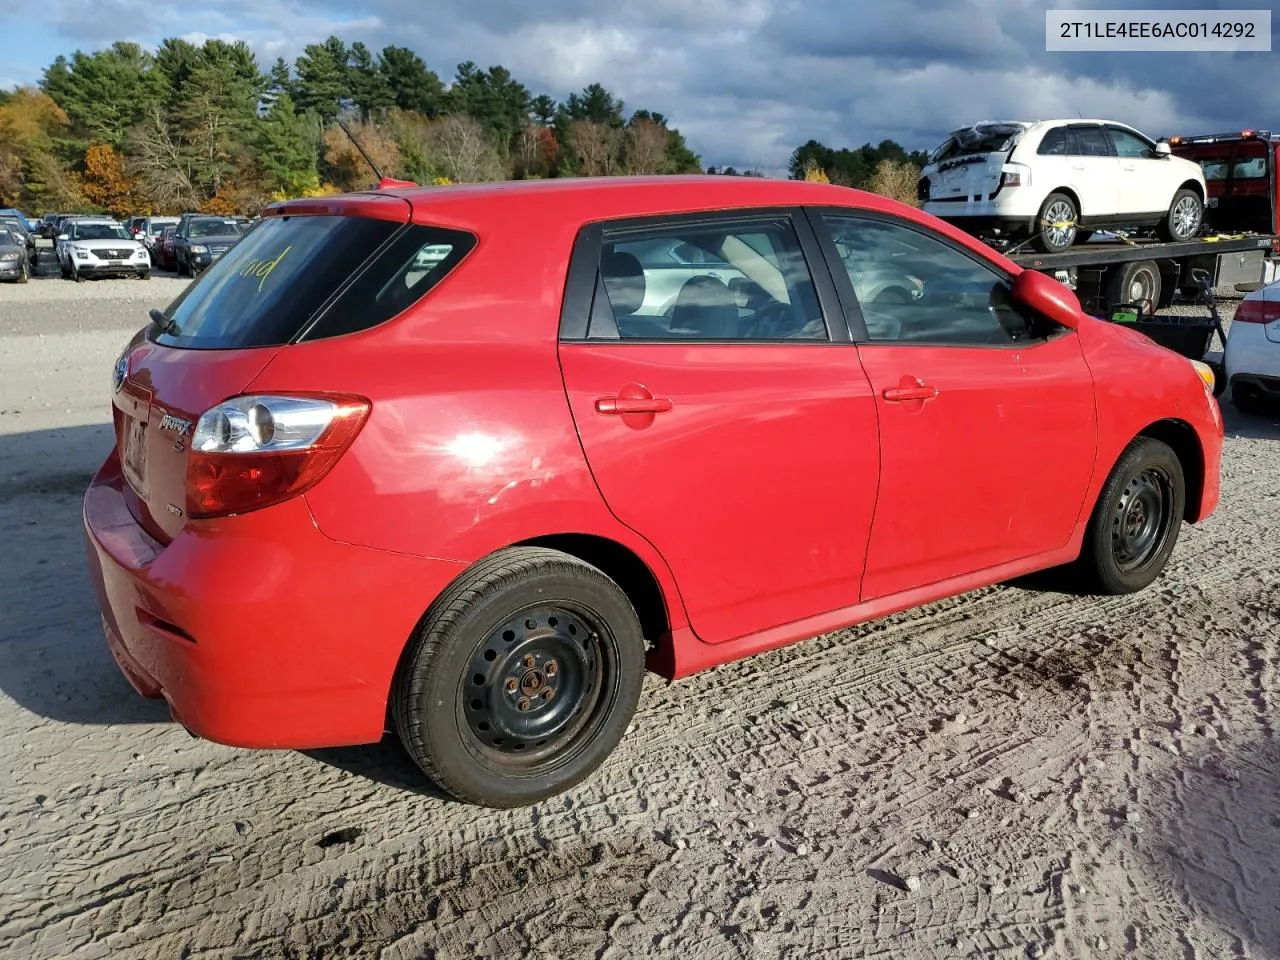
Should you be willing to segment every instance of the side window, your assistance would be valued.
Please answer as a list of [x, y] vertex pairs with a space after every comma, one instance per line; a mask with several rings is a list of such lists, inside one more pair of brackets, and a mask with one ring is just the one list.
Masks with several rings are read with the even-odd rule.
[[829, 336], [807, 264], [791, 221], [784, 217], [716, 224], [665, 225], [648, 230], [605, 233], [588, 337], [663, 340], [827, 340]]
[[1072, 127], [1078, 147], [1078, 155], [1087, 156], [1111, 156], [1111, 148], [1106, 136], [1100, 126], [1092, 125], [1081, 125]]
[[1009, 283], [997, 272], [956, 249], [910, 226], [862, 217], [827, 214], [823, 217], [854, 289], [871, 341], [972, 345], [1008, 344], [1033, 337], [1033, 326], [1029, 317], [1011, 300]]
[[1232, 177], [1237, 180], [1246, 179], [1261, 179], [1267, 176], [1265, 157], [1253, 157], [1255, 158], [1239, 159], [1234, 162], [1232, 170]]
[[1117, 155], [1124, 158], [1137, 158], [1150, 159], [1155, 157], [1154, 147], [1143, 139], [1130, 131], [1110, 125], [1107, 129], [1109, 133]]
[[1219, 181], [1227, 179], [1228, 165], [1228, 161], [1224, 160], [1205, 160], [1200, 162], [1201, 167], [1206, 181]]
[[1078, 153], [1071, 131], [1066, 127], [1057, 127], [1048, 131], [1042, 139], [1037, 150], [1037, 155], [1064, 156]]

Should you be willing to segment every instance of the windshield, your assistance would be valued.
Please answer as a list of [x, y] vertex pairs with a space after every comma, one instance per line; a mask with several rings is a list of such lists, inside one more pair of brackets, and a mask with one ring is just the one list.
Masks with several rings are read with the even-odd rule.
[[81, 223], [73, 226], [73, 239], [80, 240], [125, 240], [130, 239], [124, 228], [120, 224], [100, 223]]
[[173, 222], [159, 222], [151, 221], [148, 226], [149, 232], [151, 236], [160, 236], [168, 226], [177, 225]]
[[9, 245], [25, 246], [25, 239], [18, 231], [10, 229], [6, 227], [0, 227], [0, 246]]
[[228, 235], [238, 236], [242, 234], [242, 228], [234, 219], [193, 219], [189, 225], [189, 237], [202, 237]]

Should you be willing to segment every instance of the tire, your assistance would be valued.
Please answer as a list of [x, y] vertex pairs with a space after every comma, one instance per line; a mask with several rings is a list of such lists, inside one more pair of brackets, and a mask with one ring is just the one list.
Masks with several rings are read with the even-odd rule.
[[1225, 391], [1227, 384], [1226, 373], [1224, 365], [1220, 362], [1212, 361], [1205, 361], [1214, 373], [1214, 379], [1213, 396], [1217, 397], [1221, 397]]
[[17, 283], [24, 284], [29, 281], [30, 269], [28, 265], [24, 262], [20, 271]]
[[1250, 416], [1264, 416], [1268, 414], [1268, 405], [1261, 389], [1248, 382], [1232, 385], [1232, 403], [1238, 411]]
[[1119, 265], [1110, 270], [1106, 293], [1108, 304], [1115, 304], [1127, 302], [1149, 301], [1151, 306], [1148, 316], [1154, 314], [1160, 302], [1161, 286], [1161, 275], [1158, 267], [1154, 261], [1135, 261]]
[[85, 277], [72, 265], [72, 279], [77, 283], [85, 283]]
[[190, 275], [182, 259], [180, 257], [176, 259], [176, 271], [179, 277], [186, 277]]
[[[1051, 253], [1063, 252], [1068, 249], [1078, 240], [1078, 230], [1075, 225], [1079, 219], [1079, 210], [1074, 200], [1065, 193], [1055, 192], [1048, 195], [1040, 208], [1035, 225], [1035, 244], [1042, 252]], [[1070, 222], [1070, 227], [1054, 228], [1052, 224]]]
[[59, 260], [59, 268], [62, 279], [71, 279], [71, 276], [67, 266], [63, 261]]
[[1183, 188], [1175, 193], [1168, 212], [1160, 225], [1160, 233], [1163, 239], [1172, 242], [1191, 240], [1198, 234], [1203, 221], [1203, 203], [1200, 198], [1194, 191]]
[[151, 273], [149, 269], [145, 270], [139, 271], [137, 275], [139, 279], [144, 280], [149, 280], [151, 277]]
[[1122, 454], [1102, 489], [1087, 528], [1078, 567], [1086, 584], [1098, 593], [1113, 595], [1135, 593], [1147, 587], [1162, 573], [1175, 546], [1185, 511], [1186, 486], [1181, 464], [1171, 447], [1150, 437], [1138, 437]]
[[644, 675], [644, 640], [638, 617], [622, 588], [596, 568], [559, 551], [537, 548], [507, 548], [477, 563], [435, 602], [402, 659], [392, 691], [392, 713], [397, 736], [423, 772], [448, 793], [462, 801], [500, 809], [528, 805], [567, 790], [592, 774], [620, 742], [636, 709]]

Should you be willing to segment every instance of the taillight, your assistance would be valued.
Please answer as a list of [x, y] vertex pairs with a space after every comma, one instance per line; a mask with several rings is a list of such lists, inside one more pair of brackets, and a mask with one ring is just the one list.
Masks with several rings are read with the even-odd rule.
[[1257, 298], [1245, 298], [1240, 302], [1232, 319], [1232, 323], [1255, 323], [1266, 324], [1280, 318], [1280, 300]]
[[200, 417], [193, 432], [187, 473], [186, 500], [188, 517], [195, 519], [232, 515], [262, 508], [299, 496], [323, 478], [352, 443], [369, 415], [370, 403], [365, 398], [342, 395], [259, 395], [236, 397], [210, 409]]

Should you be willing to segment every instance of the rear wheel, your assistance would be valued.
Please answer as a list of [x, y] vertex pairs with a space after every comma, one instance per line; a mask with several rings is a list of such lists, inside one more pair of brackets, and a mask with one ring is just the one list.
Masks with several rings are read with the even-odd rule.
[[592, 774], [620, 741], [636, 709], [644, 673], [644, 642], [639, 620], [626, 594], [600, 570], [563, 553], [540, 548], [510, 548], [479, 562], [439, 598], [402, 660], [391, 699], [396, 731], [411, 756], [428, 776], [457, 799], [492, 807], [525, 806], [568, 789]]
[[1088, 526], [1078, 564], [1090, 587], [1104, 594], [1128, 594], [1144, 589], [1161, 574], [1176, 543], [1185, 510], [1185, 479], [1178, 457], [1168, 445], [1149, 437], [1140, 437], [1127, 448], [1113, 469], [1096, 504]]
[[1036, 227], [1036, 244], [1043, 252], [1054, 253], [1067, 250], [1076, 242], [1079, 213], [1074, 200], [1067, 194], [1054, 192], [1045, 199], [1039, 212]]
[[1158, 268], [1154, 261], [1136, 261], [1114, 267], [1110, 272], [1107, 288], [1107, 299], [1110, 304], [1127, 303], [1142, 303], [1146, 305], [1146, 315], [1153, 315], [1160, 301], [1161, 287], [1161, 276]]
[[1171, 241], [1183, 241], [1193, 239], [1199, 232], [1203, 217], [1203, 205], [1199, 196], [1193, 191], [1185, 188], [1177, 191], [1171, 203], [1168, 213], [1161, 224], [1160, 231], [1164, 239]]

